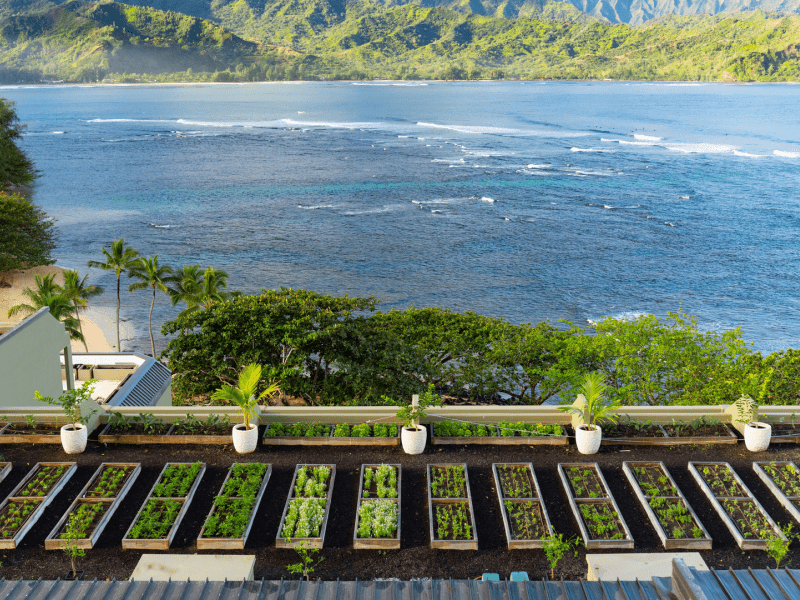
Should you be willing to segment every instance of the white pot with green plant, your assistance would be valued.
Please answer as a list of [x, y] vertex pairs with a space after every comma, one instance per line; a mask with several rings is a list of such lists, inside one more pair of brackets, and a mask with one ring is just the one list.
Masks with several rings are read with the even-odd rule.
[[92, 415], [98, 411], [92, 410], [84, 415], [81, 410], [84, 402], [91, 399], [92, 386], [97, 380], [91, 380], [84, 383], [79, 389], [68, 390], [57, 399], [42, 396], [39, 391], [34, 392], [36, 400], [52, 405], [60, 405], [71, 422], [61, 428], [60, 433], [62, 447], [67, 454], [76, 454], [81, 453], [86, 449], [88, 438], [88, 432], [87, 425]]
[[619, 417], [612, 412], [621, 406], [619, 400], [610, 400], [604, 396], [608, 387], [605, 382], [605, 375], [599, 372], [586, 373], [579, 387], [578, 399], [580, 406], [569, 405], [559, 407], [559, 410], [577, 415], [582, 423], [575, 428], [576, 444], [579, 452], [583, 454], [594, 454], [598, 452], [602, 439], [602, 427], [597, 423], [605, 421], [615, 422]]
[[262, 374], [261, 364], [251, 363], [244, 368], [239, 376], [238, 387], [226, 385], [212, 393], [212, 399], [233, 403], [239, 407], [244, 423], [232, 426], [232, 437], [234, 448], [237, 452], [243, 454], [253, 452], [256, 448], [258, 440], [258, 424], [253, 422], [259, 401], [277, 391], [278, 385], [274, 384], [267, 387], [260, 395], [256, 396], [258, 387]]
[[734, 405], [736, 407], [738, 414], [737, 422], [744, 424], [744, 437], [746, 448], [752, 452], [761, 452], [767, 450], [770, 444], [772, 429], [770, 424], [757, 421], [759, 406], [750, 396], [743, 394]]
[[412, 404], [404, 407], [397, 412], [396, 416], [403, 421], [404, 425], [401, 430], [401, 441], [404, 451], [409, 454], [420, 454], [424, 451], [427, 440], [427, 429], [419, 423], [426, 415], [425, 410], [433, 404], [441, 405], [441, 399], [435, 394], [433, 385], [429, 385], [428, 391], [420, 396], [412, 395]]

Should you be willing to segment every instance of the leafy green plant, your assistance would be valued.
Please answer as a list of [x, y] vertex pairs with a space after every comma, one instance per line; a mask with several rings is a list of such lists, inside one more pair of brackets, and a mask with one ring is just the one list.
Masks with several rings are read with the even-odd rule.
[[604, 374], [599, 372], [586, 373], [579, 387], [579, 391], [584, 397], [584, 403], [582, 408], [575, 407], [570, 405], [560, 406], [559, 410], [577, 415], [584, 424], [593, 432], [598, 421], [616, 421], [619, 417], [612, 412], [621, 406], [620, 401], [606, 398], [605, 394], [608, 388]]
[[55, 399], [51, 397], [42, 396], [39, 391], [34, 392], [36, 400], [52, 405], [60, 405], [71, 422], [73, 430], [78, 430], [77, 424], [87, 425], [91, 417], [98, 410], [94, 409], [85, 415], [81, 415], [81, 408], [84, 402], [91, 399], [92, 387], [98, 380], [91, 380], [86, 382], [79, 388], [65, 391], [59, 398]]
[[573, 551], [576, 558], [579, 552], [579, 548], [582, 544], [581, 540], [576, 536], [572, 538], [565, 538], [563, 534], [553, 533], [542, 538], [544, 543], [543, 548], [548, 564], [551, 569], [551, 578], [554, 578], [554, 571], [560, 561], [568, 551]]
[[793, 526], [792, 523], [780, 528], [786, 538], [785, 540], [778, 535], [771, 527], [762, 533], [762, 538], [767, 541], [766, 553], [776, 561], [776, 569], [778, 569], [788, 553], [792, 541], [796, 540], [800, 535], [792, 532]]
[[310, 580], [310, 575], [325, 557], [316, 557], [319, 551], [317, 548], [307, 548], [306, 543], [302, 541], [295, 549], [300, 559], [299, 563], [287, 565], [287, 570], [293, 574], [301, 574], [301, 577], [305, 577], [306, 581]]
[[396, 413], [396, 417], [402, 420], [404, 426], [418, 430], [420, 429], [420, 422], [426, 415], [425, 410], [431, 406], [442, 406], [441, 398], [436, 394], [433, 384], [430, 384], [426, 392], [419, 396], [418, 405], [416, 407], [411, 404], [403, 407]]
[[198, 462], [191, 464], [171, 464], [165, 469], [158, 482], [154, 487], [152, 493], [154, 498], [185, 498], [201, 470], [202, 464]]
[[78, 575], [76, 565], [76, 558], [85, 556], [85, 550], [78, 546], [77, 540], [85, 538], [85, 533], [81, 531], [80, 521], [80, 517], [77, 513], [73, 513], [68, 520], [64, 535], [62, 537], [65, 541], [62, 547], [63, 551], [70, 559], [73, 578], [77, 579]]
[[224, 385], [212, 394], [212, 399], [231, 403], [239, 406], [247, 430], [251, 429], [250, 422], [255, 414], [259, 401], [275, 393], [279, 388], [278, 384], [273, 384], [267, 387], [260, 395], [256, 396], [258, 386], [262, 376], [262, 368], [260, 364], [250, 362], [239, 375], [238, 387]]
[[748, 395], [742, 394], [740, 398], [733, 404], [736, 409], [738, 418], [736, 420], [737, 423], [747, 424], [755, 422], [758, 420], [759, 405]]

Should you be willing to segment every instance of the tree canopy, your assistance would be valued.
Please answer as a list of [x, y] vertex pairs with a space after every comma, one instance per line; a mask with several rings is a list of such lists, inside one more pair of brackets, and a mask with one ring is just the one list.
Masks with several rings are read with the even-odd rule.
[[0, 282], [4, 281], [4, 274], [12, 270], [29, 268], [41, 265], [49, 265], [55, 262], [52, 255], [55, 245], [55, 222], [41, 209], [20, 194], [6, 195], [0, 192], [0, 213], [4, 225], [0, 229]]
[[16, 144], [21, 139], [24, 125], [20, 124], [14, 107], [14, 103], [0, 98], [0, 192], [5, 192], [14, 188], [24, 187], [32, 183], [37, 174], [32, 163], [21, 149]]

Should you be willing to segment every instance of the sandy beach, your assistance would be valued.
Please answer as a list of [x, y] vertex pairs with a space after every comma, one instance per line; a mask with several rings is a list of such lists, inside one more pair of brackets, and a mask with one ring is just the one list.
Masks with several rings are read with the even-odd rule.
[[[8, 312], [10, 308], [18, 304], [27, 303], [28, 299], [22, 292], [27, 288], [35, 288], [35, 276], [56, 273], [56, 283], [63, 284], [62, 268], [55, 266], [42, 266], [26, 270], [12, 272], [13, 282], [11, 288], [0, 288], [0, 325], [15, 324], [23, 320], [27, 315], [20, 313], [8, 318]], [[80, 319], [89, 352], [114, 352], [116, 348], [115, 311], [103, 308], [93, 307], [91, 301], [88, 308], [81, 311]], [[123, 340], [133, 336], [133, 327], [126, 323], [120, 323], [120, 336]], [[86, 352], [82, 342], [73, 340], [71, 345], [73, 352]], [[112, 289], [104, 293], [113, 293]]]

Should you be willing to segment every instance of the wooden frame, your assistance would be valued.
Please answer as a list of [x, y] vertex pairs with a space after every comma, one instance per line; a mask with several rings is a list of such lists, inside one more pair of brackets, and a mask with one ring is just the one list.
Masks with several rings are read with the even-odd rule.
[[328, 426], [328, 435], [321, 437], [280, 436], [278, 437], [267, 437], [267, 432], [271, 425], [267, 425], [261, 440], [263, 445], [322, 445], [331, 444], [330, 440], [332, 436], [333, 426], [326, 423], [322, 425]]
[[379, 464], [362, 464], [360, 474], [358, 498], [354, 531], [353, 538], [353, 545], [354, 549], [400, 549], [401, 545], [401, 496], [402, 489], [401, 485], [402, 469], [401, 464], [388, 464], [388, 466], [393, 467], [397, 470], [397, 490], [398, 494], [396, 499], [388, 498], [384, 500], [394, 501], [397, 505], [398, 515], [396, 536], [393, 538], [358, 538], [359, 516], [359, 510], [363, 502], [373, 502], [378, 499], [363, 498], [363, 488], [364, 476], [366, 468], [376, 468], [380, 466]]
[[663, 437], [629, 438], [608, 438], [604, 437], [601, 441], [601, 445], [652, 445], [663, 446], [686, 445], [727, 444], [734, 444], [738, 443], [738, 438], [727, 423], [718, 423], [727, 431], [726, 435], [720, 436], [708, 436], [676, 437], [670, 436], [662, 424], [653, 424], [663, 433]]
[[765, 461], [763, 462], [754, 462], [753, 467], [754, 471], [776, 498], [792, 516], [796, 521], [800, 522], [800, 511], [797, 506], [793, 501], [800, 503], [800, 496], [787, 496], [783, 490], [777, 485], [769, 474], [764, 469], [762, 465], [790, 465], [796, 469], [800, 477], [800, 470], [793, 461]]
[[[77, 470], [76, 462], [59, 463], [41, 462], [35, 464], [31, 470], [12, 491], [0, 506], [0, 512], [10, 503], [36, 500], [40, 502], [23, 525], [11, 539], [0, 539], [0, 549], [15, 549], [42, 515], [45, 509], [65, 486]], [[30, 496], [17, 496], [36, 475], [42, 467], [56, 467], [59, 466], [69, 466], [58, 483], [43, 496], [32, 497]]]
[[601, 445], [664, 445], [666, 440], [671, 440], [661, 424], [652, 424], [652, 426], [657, 428], [661, 435], [660, 437], [644, 437], [640, 438], [622, 437], [606, 437], [604, 432], [601, 442]]
[[[602, 473], [597, 463], [558, 463], [558, 471], [574, 517], [578, 525], [587, 550], [598, 549], [634, 549], [634, 540]], [[626, 537], [623, 539], [611, 540], [591, 538], [589, 532], [579, 508], [582, 504], [610, 504], [616, 513], [621, 527]], [[594, 499], [575, 498], [566, 474], [566, 469], [576, 467], [583, 469], [590, 468], [594, 469], [607, 497]]]
[[[623, 471], [635, 492], [651, 523], [666, 550], [679, 549], [702, 550], [712, 550], [713, 540], [675, 482], [663, 462], [633, 461], [624, 461], [623, 466]], [[669, 538], [667, 534], [649, 503], [647, 498], [652, 498], [645, 495], [632, 469], [637, 466], [658, 467], [668, 479], [669, 483], [678, 493], [674, 496], [658, 496], [670, 500], [679, 501], [683, 503], [696, 525], [702, 530], [704, 537], [700, 538]]]
[[[109, 506], [95, 527], [90, 537], [83, 539], [75, 540], [75, 544], [78, 548], [87, 549], [93, 548], [105, 528], [124, 498], [130, 490], [141, 472], [141, 463], [101, 463], [101, 464], [45, 540], [45, 550], [55, 550], [64, 548], [68, 542], [59, 538], [61, 529], [65, 526], [70, 515], [82, 504], [104, 503]], [[85, 498], [86, 494], [100, 476], [103, 469], [108, 468], [122, 467], [132, 467], [133, 469], [129, 477], [113, 498]]]
[[[245, 548], [246, 542], [255, 519], [255, 516], [271, 476], [272, 472], [272, 464], [268, 464], [258, 492], [255, 498], [253, 506], [244, 532], [242, 538], [229, 538], [215, 537], [203, 538], [203, 534], [209, 519], [216, 512], [217, 508], [216, 504], [213, 505], [211, 510], [207, 516], [200, 533], [197, 538], [197, 549], [209, 550], [214, 549], [226, 550], [241, 549]], [[233, 472], [233, 467], [240, 463], [233, 463], [229, 469], [226, 477], [220, 489], [218, 496], [222, 495], [226, 484], [231, 477]], [[243, 499], [239, 497], [226, 497], [232, 500]]]
[[[125, 534], [122, 540], [122, 549], [168, 550], [179, 528], [206, 470], [206, 464], [201, 462], [201, 468], [185, 497], [179, 498], [162, 498], [153, 496], [155, 488], [160, 482], [167, 468], [173, 465], [191, 465], [195, 463], [166, 463], [150, 491]], [[170, 500], [183, 504], [176, 519], [165, 538], [133, 539], [128, 537], [131, 531], [137, 522], [142, 512], [151, 500]]]
[[[546, 508], [542, 500], [541, 491], [539, 487], [535, 472], [531, 463], [493, 463], [492, 467], [497, 494], [500, 505], [508, 548], [511, 549], [537, 549], [542, 548], [544, 544], [544, 540], [538, 539], [513, 539], [511, 532], [511, 523], [505, 505], [505, 501], [516, 502], [527, 502], [529, 501], [538, 503], [542, 515], [545, 523], [548, 535], [552, 535], [553, 531]], [[513, 467], [516, 466], [524, 466], [528, 471], [533, 483], [533, 488], [536, 493], [536, 497], [526, 498], [505, 498], [503, 494], [498, 467]]]
[[[458, 445], [469, 444], [492, 445], [568, 445], [569, 441], [566, 434], [559, 436], [530, 436], [526, 437], [520, 436], [506, 437], [501, 435], [499, 426], [494, 423], [484, 425], [495, 429], [495, 436], [466, 437], [438, 436], [433, 436], [433, 423], [428, 424], [431, 431], [430, 443], [433, 445]], [[567, 426], [561, 425], [562, 429]]]
[[[37, 434], [33, 433], [29, 434], [21, 433], [8, 433], [8, 431], [13, 431], [9, 422], [0, 429], [0, 444], [6, 443], [11, 444], [61, 444], [61, 439], [60, 434], [56, 433], [52, 434]], [[60, 429], [65, 423], [57, 423], [40, 423], [36, 425], [52, 427], [56, 427]]]
[[4, 480], [11, 471], [13, 463], [11, 462], [0, 462], [0, 483]]
[[[471, 495], [467, 463], [428, 463], [427, 468], [427, 491], [429, 511], [429, 523], [430, 547], [437, 549], [464, 550], [478, 550], [477, 530], [475, 520], [475, 515]], [[467, 504], [472, 525], [472, 538], [465, 540], [440, 540], [435, 538], [434, 524], [435, 520], [434, 509], [434, 504]], [[436, 467], [462, 467], [464, 470], [467, 498], [461, 498], [433, 499], [431, 491], [432, 469]]]
[[[688, 464], [689, 471], [711, 503], [713, 507], [742, 550], [765, 550], [768, 542], [762, 539], [746, 539], [740, 532], [735, 523], [721, 504], [720, 500], [727, 500], [737, 502], [752, 502], [762, 514], [778, 536], [785, 540], [786, 538], [780, 529], [747, 487], [729, 463], [718, 461], [693, 461]], [[744, 492], [746, 496], [717, 496], [703, 478], [698, 469], [705, 465], [724, 465], [731, 473], [738, 484]]]
[[206, 444], [221, 445], [232, 444], [232, 434], [220, 435], [172, 435], [175, 428], [174, 424], [169, 424], [169, 428], [165, 434], [148, 435], [146, 434], [110, 434], [111, 425], [107, 424], [98, 436], [99, 443], [112, 443], [137, 445], [152, 444], [172, 444], [176, 445], [187, 444]]
[[[800, 423], [774, 423], [768, 420], [765, 422], [771, 425], [773, 434], [770, 439], [770, 444], [791, 443], [800, 443]], [[796, 435], [775, 433], [776, 429], [781, 426], [785, 427], [798, 428], [798, 431]]]
[[[399, 446], [401, 443], [401, 438], [402, 424], [398, 425], [398, 432], [396, 436], [390, 437], [334, 437], [335, 425], [331, 427], [331, 433], [328, 443], [331, 445], [344, 445], [367, 446]], [[352, 428], [353, 424], [347, 423]], [[359, 422], [354, 425], [359, 425]]]
[[[297, 464], [295, 470], [276, 536], [275, 544], [277, 548], [295, 548], [304, 543], [306, 548], [322, 548], [324, 544], [324, 539], [328, 521], [336, 471], [336, 464], [304, 464]], [[311, 538], [289, 538], [289, 541], [281, 537], [282, 532], [291, 501], [297, 499], [294, 495], [294, 488], [298, 473], [301, 467], [307, 467], [312, 469], [319, 466], [324, 466], [330, 468], [331, 472], [325, 502], [323, 522], [321, 527], [319, 536]]]

